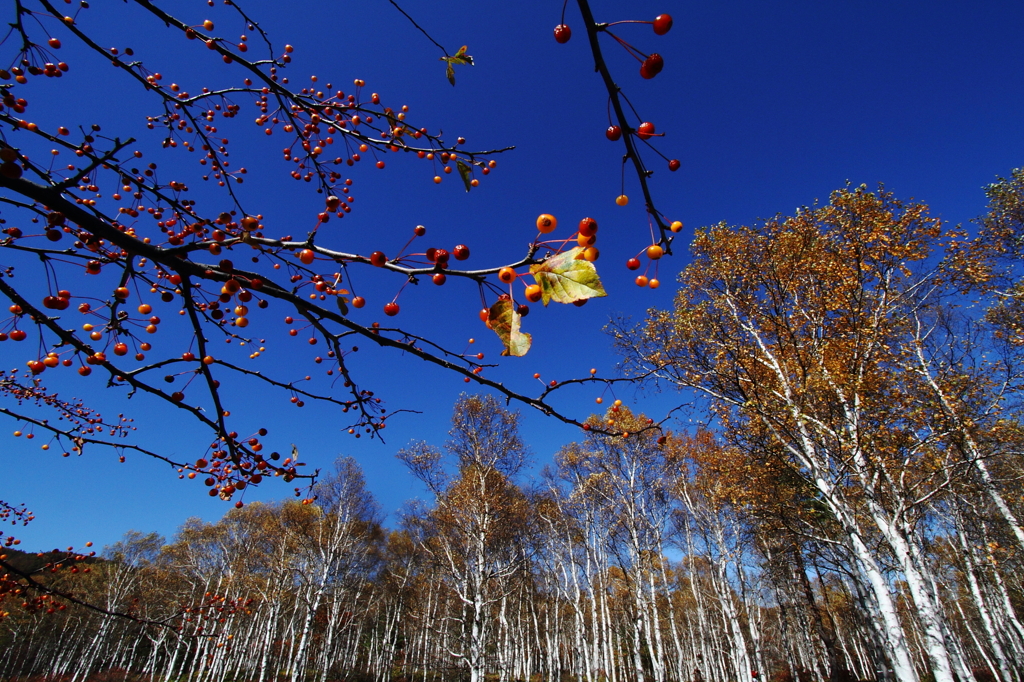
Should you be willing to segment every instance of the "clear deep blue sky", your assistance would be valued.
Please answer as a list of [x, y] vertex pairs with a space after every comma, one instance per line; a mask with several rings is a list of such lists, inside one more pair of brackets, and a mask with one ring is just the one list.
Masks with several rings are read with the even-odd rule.
[[[601, 328], [613, 313], [641, 318], [648, 307], [671, 305], [674, 275], [687, 263], [685, 243], [694, 228], [719, 222], [748, 223], [821, 200], [846, 183], [884, 184], [901, 198], [922, 200], [947, 221], [964, 224], [985, 210], [984, 185], [1024, 163], [1024, 4], [1017, 0], [880, 2], [756, 1], [592, 3], [597, 20], [648, 19], [667, 11], [676, 21], [670, 34], [657, 38], [648, 26], [620, 27], [618, 34], [644, 51], [663, 54], [666, 68], [655, 80], [641, 80], [636, 62], [609, 40], [603, 46], [614, 77], [635, 107], [665, 135], [656, 146], [683, 165], [675, 174], [649, 154], [655, 198], [662, 212], [687, 224], [675, 257], [661, 261], [660, 290], [637, 289], [623, 263], [650, 242], [641, 201], [617, 208], [622, 147], [605, 140], [607, 98], [593, 65], [578, 10], [570, 4], [565, 17], [575, 36], [563, 46], [551, 37], [562, 8], [558, 2], [440, 3], [408, 0], [402, 6], [451, 52], [465, 43], [477, 66], [459, 68], [454, 89], [445, 80], [438, 50], [387, 2], [248, 2], [279, 48], [288, 42], [297, 48], [286, 74], [301, 87], [312, 73], [344, 90], [359, 77], [390, 106], [410, 105], [410, 119], [468, 140], [467, 148], [517, 147], [498, 158], [498, 169], [468, 196], [451, 175], [438, 187], [426, 162], [392, 155], [384, 172], [366, 165], [352, 172], [355, 211], [330, 226], [330, 245], [351, 250], [398, 250], [417, 223], [427, 226], [429, 246], [470, 245], [472, 266], [487, 267], [519, 258], [533, 237], [536, 215], [551, 212], [568, 226], [588, 214], [600, 223], [598, 268], [610, 296], [583, 306], [534, 306], [523, 327], [533, 334], [533, 349], [526, 358], [503, 358], [489, 376], [536, 395], [542, 389], [531, 375], [564, 380], [594, 368], [613, 377], [616, 359]], [[201, 483], [178, 481], [175, 471], [137, 456], [120, 465], [115, 454], [97, 448], [67, 460], [7, 434], [0, 450], [0, 499], [29, 505], [38, 518], [27, 528], [11, 529], [28, 549], [112, 543], [130, 528], [169, 535], [190, 515], [216, 520], [230, 505], [208, 498]], [[393, 455], [413, 438], [444, 443], [453, 401], [468, 385], [413, 358], [364, 350], [352, 366], [358, 379], [395, 409], [420, 410], [389, 420], [384, 444], [343, 434], [343, 415], [312, 404], [297, 410], [286, 399], [242, 384], [225, 391], [240, 433], [266, 425], [269, 447], [285, 452], [294, 442], [311, 466], [327, 467], [338, 454], [356, 456], [375, 495], [389, 515], [422, 490]], [[76, 62], [71, 38], [57, 26], [72, 73], [62, 81], [37, 79], [24, 88], [34, 120], [44, 125], [99, 121], [108, 133], [134, 134], [157, 161], [158, 137], [143, 130], [144, 116], [155, 108], [101, 62]], [[205, 82], [236, 83], [242, 76], [222, 68], [214, 56], [119, 3], [96, 3], [79, 21], [100, 43], [134, 48], [137, 56], [194, 92]], [[234, 126], [221, 126], [235, 141], [234, 156], [251, 170], [245, 189], [271, 222], [302, 235], [323, 200], [287, 176], [277, 137], [262, 140], [251, 123], [256, 111], [246, 107]], [[402, 293], [400, 322], [458, 349], [474, 336], [475, 348], [496, 360], [501, 346], [475, 317], [480, 304], [476, 288], [450, 281], [442, 290], [427, 282]], [[102, 380], [46, 378], [65, 395], [82, 395], [109, 415], [124, 411], [136, 419], [140, 441], [176, 456], [195, 459], [209, 438], [159, 406], [103, 389]], [[273, 308], [252, 320], [268, 349], [260, 365], [288, 376], [323, 375], [306, 343], [288, 338], [282, 310]], [[524, 410], [523, 430], [539, 467], [580, 432]], [[192, 0], [173, 4], [177, 16], [197, 24], [209, 16], [218, 22], [216, 34], [234, 38], [242, 30], [217, 8]], [[362, 291], [371, 301], [356, 319], [371, 322], [400, 285], [396, 278], [365, 278]], [[682, 399], [674, 394], [644, 394], [628, 388], [616, 394], [636, 410], [660, 416]], [[580, 419], [597, 407], [591, 388], [566, 392], [557, 404]], [[290, 487], [274, 480], [246, 494], [247, 501], [285, 497]], [[23, 367], [29, 348], [0, 345], [5, 367]], [[626, 194], [639, 199], [636, 180], [626, 175]], [[7, 419], [4, 434], [18, 427]]]

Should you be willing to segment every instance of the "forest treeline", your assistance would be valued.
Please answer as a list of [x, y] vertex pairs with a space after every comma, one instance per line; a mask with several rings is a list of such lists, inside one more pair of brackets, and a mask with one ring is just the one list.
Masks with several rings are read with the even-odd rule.
[[56, 595], [16, 609], [9, 596], [0, 623], [0, 679], [42, 676], [75, 682], [99, 675], [202, 682], [367, 680], [440, 681], [708, 682], [894, 680], [901, 682], [1020, 682], [1024, 677], [1024, 549], [1020, 407], [1021, 290], [1014, 276], [1024, 221], [1024, 172], [988, 188], [992, 204], [978, 240], [942, 227], [920, 204], [903, 205], [885, 191], [841, 190], [826, 205], [750, 228], [718, 226], [699, 232], [673, 311], [653, 311], [641, 325], [614, 324], [611, 330], [631, 372], [680, 389], [709, 415], [706, 428], [672, 434], [617, 401], [587, 422], [583, 439], [561, 449], [541, 475], [524, 480], [530, 451], [518, 430], [518, 416], [488, 396], [465, 396], [455, 405], [448, 443], [412, 443], [398, 455], [434, 498], [406, 506], [395, 529], [386, 528], [355, 460], [343, 458], [317, 483], [312, 503], [248, 504], [212, 524], [190, 519], [169, 543], [155, 534], [131, 533], [79, 573], [37, 574], [89, 607]]

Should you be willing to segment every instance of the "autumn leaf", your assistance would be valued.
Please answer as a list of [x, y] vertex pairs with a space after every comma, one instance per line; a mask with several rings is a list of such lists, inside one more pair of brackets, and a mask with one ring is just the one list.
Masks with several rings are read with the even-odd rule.
[[473, 66], [474, 62], [472, 57], [466, 54], [467, 46], [463, 45], [454, 56], [445, 56], [438, 59], [447, 63], [446, 74], [448, 80], [454, 87], [455, 83], [454, 64], [466, 64]]
[[583, 247], [577, 247], [556, 255], [539, 264], [531, 266], [530, 270], [542, 292], [542, 301], [545, 306], [552, 300], [561, 303], [570, 303], [595, 297], [607, 296], [593, 264], [582, 257]]
[[488, 320], [489, 324], [501, 340], [506, 349], [501, 354], [520, 357], [525, 355], [530, 348], [532, 339], [530, 334], [520, 332], [521, 315], [516, 311], [514, 303], [508, 299], [500, 299], [490, 307]]
[[465, 185], [467, 193], [471, 190], [472, 170], [468, 164], [461, 159], [456, 159], [456, 165], [459, 173]]

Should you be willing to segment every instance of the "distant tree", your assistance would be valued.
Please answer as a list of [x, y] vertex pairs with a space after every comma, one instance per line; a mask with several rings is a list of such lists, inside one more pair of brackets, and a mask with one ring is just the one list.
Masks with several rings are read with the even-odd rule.
[[[526, 463], [528, 449], [518, 433], [519, 415], [502, 408], [495, 398], [488, 396], [463, 396], [454, 407], [451, 436], [443, 451], [424, 443], [418, 443], [400, 451], [398, 456], [434, 495], [436, 507], [425, 517], [417, 520], [424, 525], [421, 537], [422, 546], [454, 595], [460, 612], [456, 619], [460, 624], [459, 649], [451, 652], [468, 668], [472, 682], [481, 682], [487, 669], [486, 650], [492, 627], [491, 607], [508, 593], [511, 576], [526, 567], [531, 510], [527, 498], [512, 479]], [[445, 470], [446, 464], [456, 467], [452, 475]]]

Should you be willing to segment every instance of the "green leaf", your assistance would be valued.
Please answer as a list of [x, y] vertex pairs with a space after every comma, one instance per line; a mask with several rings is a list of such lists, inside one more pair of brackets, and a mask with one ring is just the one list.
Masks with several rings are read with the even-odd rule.
[[542, 302], [546, 307], [551, 300], [561, 303], [570, 303], [595, 297], [607, 296], [592, 262], [582, 259], [583, 247], [576, 247], [551, 257], [542, 263], [531, 266], [530, 270], [542, 292]]
[[501, 354], [519, 357], [523, 356], [529, 351], [532, 340], [531, 335], [520, 331], [521, 316], [516, 312], [516, 308], [512, 301], [507, 299], [501, 299], [491, 306], [489, 313], [488, 322], [506, 348]]
[[458, 64], [474, 66], [474, 62], [472, 57], [466, 53], [467, 46], [463, 45], [454, 56], [445, 56], [438, 59], [447, 62], [446, 73], [447, 78], [452, 85], [455, 86], [455, 80], [454, 65]]
[[463, 45], [454, 56], [450, 57], [450, 61], [454, 63], [474, 65], [473, 58], [466, 54], [467, 46]]
[[457, 158], [456, 161], [456, 165], [459, 173], [465, 185], [467, 193], [471, 190], [472, 171], [471, 167], [461, 159]]

